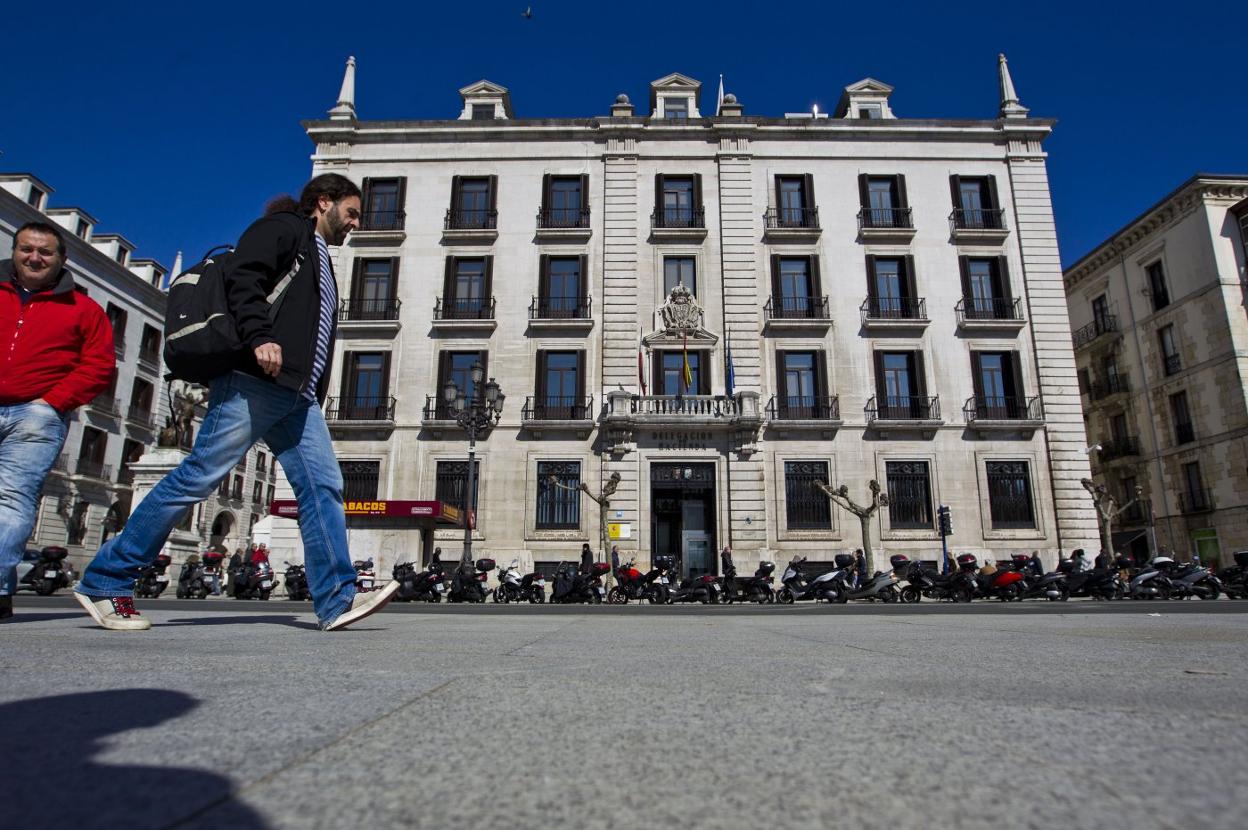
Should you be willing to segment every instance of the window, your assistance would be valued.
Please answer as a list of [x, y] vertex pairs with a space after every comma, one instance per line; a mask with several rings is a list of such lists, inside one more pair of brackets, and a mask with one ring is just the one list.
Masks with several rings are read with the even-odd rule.
[[1146, 268], [1146, 273], [1148, 278], [1153, 310], [1157, 311], [1169, 305], [1170, 299], [1162, 262], [1159, 260], [1150, 264]]
[[360, 230], [400, 230], [404, 228], [404, 215], [405, 178], [365, 178], [364, 183], [363, 213], [360, 223]]
[[982, 352], [976, 351], [971, 353], [972, 376], [975, 392], [975, 402], [976, 418], [990, 420], [1018, 419], [1026, 416], [1026, 401], [1022, 394], [1021, 361], [1017, 352]]
[[779, 393], [777, 402], [780, 418], [807, 420], [831, 417], [827, 393], [825, 356], [823, 352], [795, 351], [777, 351], [777, 362]]
[[589, 228], [588, 216], [589, 212], [588, 199], [588, 176], [556, 176], [548, 174], [544, 176], [543, 199], [543, 207], [540, 226], [546, 228]]
[[497, 176], [466, 177], [454, 176], [452, 183], [452, 203], [447, 222], [447, 228], [453, 230], [468, 230], [495, 229], [496, 223]]
[[492, 103], [474, 103], [470, 105], [470, 114], [471, 120], [494, 120], [496, 115], [496, 104]]
[[963, 316], [970, 320], [1016, 319], [1015, 305], [1011, 297], [1008, 275], [1008, 265], [1005, 257], [959, 257], [963, 294]]
[[1003, 225], [996, 192], [995, 178], [991, 176], [973, 177], [951, 176], [951, 188], [955, 207], [954, 214], [955, 227], [962, 229], [980, 230], [989, 229], [1001, 229]]
[[668, 296], [677, 285], [681, 284], [693, 294], [697, 296], [696, 261], [694, 257], [674, 256], [664, 257], [664, 297]]
[[275, 498], [275, 486], [269, 485], [266, 492], [267, 498], [265, 504], [270, 505], [274, 502]]
[[585, 420], [590, 418], [585, 395], [585, 379], [584, 375], [585, 353], [581, 351], [538, 351], [536, 391], [533, 414], [536, 419], [569, 420]]
[[447, 257], [444, 287], [444, 295], [441, 306], [441, 319], [491, 319], [493, 315], [491, 299], [492, 277], [492, 256], [480, 257]]
[[252, 501], [253, 504], [261, 504], [263, 496], [263, 484], [259, 481], [253, 482]]
[[868, 255], [866, 260], [869, 283], [868, 306], [868, 317], [880, 319], [922, 319], [925, 313], [916, 295], [913, 256], [885, 257]]
[[930, 402], [926, 395], [922, 353], [914, 351], [900, 352], [888, 352], [876, 351], [875, 355], [877, 406], [878, 417], [882, 419], [926, 419], [932, 416]]
[[351, 296], [347, 302], [343, 319], [364, 321], [373, 320], [396, 320], [398, 316], [397, 283], [399, 264], [399, 257], [372, 259], [356, 259], [353, 265]]
[[813, 186], [813, 177], [809, 175], [776, 175], [776, 199], [778, 226], [784, 228], [817, 228], [818, 224], [814, 201]]
[[660, 174], [656, 176], [656, 208], [654, 220], [655, 228], [701, 228], [705, 225], [702, 212], [701, 175], [675, 176]]
[[862, 228], [906, 228], [913, 227], [907, 201], [904, 176], [896, 175], [878, 176], [859, 174], [860, 207], [862, 210]]
[[[539, 530], [577, 530], [580, 525], [581, 484], [580, 461], [538, 461], [537, 466], [537, 494], [535, 527]], [[561, 486], [556, 486], [550, 482], [552, 476]]]
[[864, 119], [873, 120], [882, 118], [882, 105], [878, 104], [860, 104], [857, 108], [857, 118]]
[[488, 353], [483, 351], [467, 351], [465, 352], [440, 352], [439, 359], [438, 386], [433, 398], [436, 402], [435, 417], [445, 420], [454, 418], [454, 412], [450, 404], [445, 403], [442, 393], [448, 381], [453, 382], [458, 390], [462, 392], [470, 401], [477, 393], [472, 380], [472, 366], [479, 361], [488, 379]]
[[228, 475], [220, 481], [217, 492], [220, 499], [224, 499], [228, 498], [229, 493], [230, 479]]
[[1092, 303], [1093, 320], [1096, 325], [1098, 332], [1108, 331], [1110, 330], [1108, 305], [1107, 296], [1103, 294], [1093, 298]]
[[687, 119], [689, 116], [689, 102], [687, 98], [681, 97], [663, 97], [664, 119]]
[[133, 383], [129, 406], [129, 414], [131, 418], [146, 419], [151, 417], [154, 394], [154, 387], [152, 383], [137, 377]]
[[1170, 396], [1170, 407], [1174, 424], [1176, 444], [1191, 443], [1194, 439], [1194, 429], [1188, 404], [1186, 391], [1180, 391]]
[[1121, 443], [1129, 439], [1126, 413], [1116, 413], [1110, 417], [1110, 429], [1112, 440], [1116, 443]]
[[656, 395], [709, 394], [709, 370], [704, 364], [704, 353], [696, 351], [688, 351], [687, 355], [692, 383], [685, 384], [684, 368], [686, 351], [658, 351], [655, 357], [656, 368], [654, 374], [656, 381]]
[[241, 501], [243, 497], [244, 477], [241, 475], [235, 475], [233, 478], [231, 494], [232, 498], [235, 500]]
[[84, 218], [78, 218], [75, 231], [76, 235], [84, 240], [88, 238], [90, 230], [90, 225]]
[[1196, 512], [1212, 508], [1210, 497], [1204, 487], [1199, 462], [1191, 462], [1183, 465], [1182, 470], [1184, 492], [1181, 501], [1184, 512]]
[[772, 301], [775, 317], [800, 319], [826, 316], [826, 306], [820, 293], [818, 258], [813, 256], [792, 257], [772, 255]]
[[889, 524], [894, 529], [916, 529], [929, 530], [933, 528], [933, 516], [929, 469], [927, 461], [888, 461], [886, 465]]
[[1158, 332], [1163, 362], [1163, 371], [1166, 376], [1172, 375], [1181, 370], [1182, 365], [1174, 335], [1173, 324], [1162, 327]]
[[132, 439], [126, 439], [123, 443], [122, 461], [117, 480], [125, 485], [133, 482], [134, 474], [128, 465], [138, 461], [144, 454], [145, 448], [142, 442]]
[[27, 200], [28, 205], [40, 210], [45, 194], [40, 188], [31, 185]]
[[119, 246], [115, 258], [116, 262], [124, 266], [127, 262], [130, 251], [123, 246]]
[[815, 486], [816, 483], [829, 484], [829, 467], [827, 461], [787, 461], [784, 466], [786, 523], [789, 530], [832, 530], [832, 524], [830, 502], [827, 496]]
[[107, 306], [106, 314], [113, 331], [115, 350], [118, 357], [123, 357], [125, 350], [125, 334], [127, 319], [127, 312], [118, 306], [110, 302]]
[[84, 427], [78, 456], [77, 473], [94, 478], [103, 478], [105, 473], [104, 460], [107, 448], [108, 435], [101, 430], [91, 427]]
[[341, 396], [338, 414], [339, 418], [349, 420], [388, 420], [390, 416], [389, 379], [390, 352], [345, 352]]
[[[437, 461], [435, 498], [439, 501], [462, 509], [465, 503], [465, 494], [467, 482], [468, 463], [465, 459], [456, 461]], [[474, 490], [472, 496], [472, 510], [476, 510], [478, 499], [480, 479], [480, 461], [474, 461]]]
[[[367, 461], [354, 460], [339, 462], [341, 472], [343, 480], [343, 501], [362, 500], [377, 500], [379, 493], [379, 484], [380, 462], [375, 460]], [[270, 493], [274, 489], [270, 487]]]
[[1091, 390], [1091, 384], [1089, 371], [1086, 369], [1077, 369], [1077, 382], [1079, 390], [1083, 394], [1090, 394]]
[[161, 339], [162, 335], [159, 329], [144, 323], [140, 344], [139, 359], [149, 364], [158, 365], [160, 360]]
[[539, 296], [538, 317], [542, 319], [567, 319], [588, 317], [588, 307], [585, 300], [587, 283], [586, 276], [587, 256], [554, 256], [542, 255], [540, 267], [542, 275]]
[[1035, 527], [1034, 513], [1027, 461], [987, 461], [986, 466], [992, 529], [1023, 529]]
[[267, 470], [267, 458], [264, 452], [257, 452], [257, 475], [263, 475]]

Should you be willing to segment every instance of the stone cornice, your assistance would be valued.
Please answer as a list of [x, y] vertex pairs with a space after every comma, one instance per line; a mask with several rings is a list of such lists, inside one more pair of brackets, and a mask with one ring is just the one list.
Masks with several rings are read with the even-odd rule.
[[1079, 283], [1095, 276], [1104, 268], [1117, 262], [1120, 256], [1165, 226], [1197, 209], [1201, 203], [1208, 199], [1239, 200], [1248, 197], [1248, 176], [1221, 176], [1197, 174], [1107, 239], [1064, 271], [1065, 290], [1068, 295]]

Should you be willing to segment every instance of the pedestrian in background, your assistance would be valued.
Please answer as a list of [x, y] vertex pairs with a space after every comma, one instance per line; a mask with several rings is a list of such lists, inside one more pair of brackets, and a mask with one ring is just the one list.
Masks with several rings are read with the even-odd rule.
[[156, 556], [185, 509], [206, 498], [254, 444], [263, 439], [274, 453], [296, 493], [308, 585], [322, 630], [338, 630], [375, 612], [391, 599], [399, 585], [392, 581], [382, 589], [356, 596], [356, 578], [346, 534], [342, 476], [320, 405], [328, 390], [338, 312], [337, 283], [327, 248], [342, 244], [360, 222], [361, 196], [358, 186], [337, 173], [317, 175], [305, 186], [298, 201], [286, 196], [273, 202], [266, 215], [251, 225], [222, 264], [226, 303], [243, 346], [238, 360], [210, 382], [208, 410], [190, 456], [156, 485], [138, 505], [122, 532], [102, 546], [76, 589], [75, 596], [100, 626], [116, 630], [144, 630], [152, 625], [135, 611], [132, 598], [136, 577]]
[[67, 245], [59, 228], [43, 222], [28, 222], [17, 229], [11, 258], [0, 262], [0, 340], [4, 345], [0, 360], [0, 609], [0, 620], [12, 617], [12, 597], [17, 587], [16, 569], [35, 524], [38, 497], [48, 473], [64, 445], [70, 413], [106, 390], [115, 373], [114, 333], [104, 310], [77, 287], [67, 267]]
[[579, 571], [582, 574], [589, 575], [592, 571], [593, 561], [593, 555], [589, 544], [585, 542], [582, 546]]
[[854, 566], [853, 587], [857, 588], [861, 585], [865, 584], [868, 578], [867, 569], [867, 563], [864, 551], [861, 549], [856, 549], [854, 556]]
[[620, 565], [620, 560], [618, 544], [613, 544], [611, 550], [611, 564], [613, 573], [619, 569]]

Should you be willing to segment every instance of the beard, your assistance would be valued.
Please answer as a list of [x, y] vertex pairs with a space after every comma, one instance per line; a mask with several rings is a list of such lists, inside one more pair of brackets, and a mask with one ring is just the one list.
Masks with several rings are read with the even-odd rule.
[[326, 214], [326, 219], [329, 232], [329, 239], [326, 241], [331, 245], [337, 246], [342, 244], [349, 232], [346, 222], [343, 220], [340, 207], [336, 205]]

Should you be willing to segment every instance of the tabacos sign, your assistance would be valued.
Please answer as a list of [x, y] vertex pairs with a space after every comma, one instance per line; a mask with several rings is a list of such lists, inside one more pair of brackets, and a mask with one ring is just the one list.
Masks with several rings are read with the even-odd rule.
[[[344, 504], [344, 513], [349, 516], [428, 518], [437, 519], [444, 523], [457, 523], [460, 519], [460, 511], [452, 506], [433, 501], [395, 500], [347, 500]], [[294, 499], [274, 500], [269, 508], [271, 514], [285, 518], [298, 518], [298, 505]]]
[[387, 501], [361, 501], [349, 500], [345, 502], [345, 512], [349, 515], [387, 515]]

